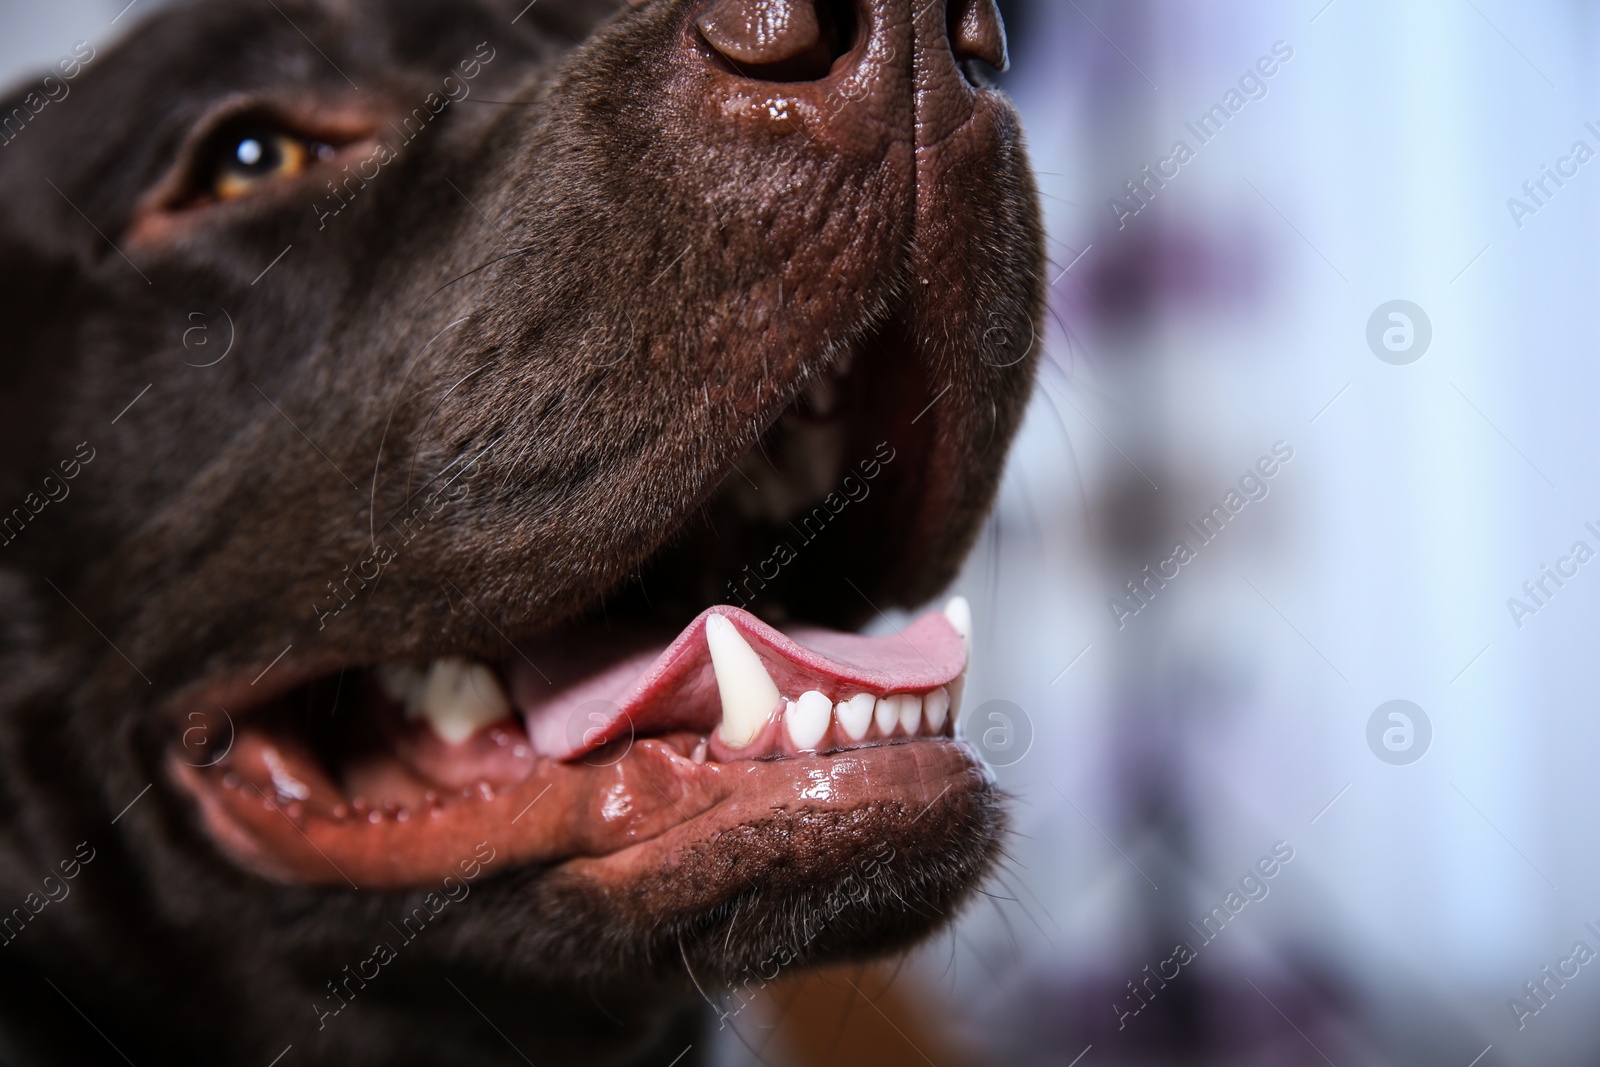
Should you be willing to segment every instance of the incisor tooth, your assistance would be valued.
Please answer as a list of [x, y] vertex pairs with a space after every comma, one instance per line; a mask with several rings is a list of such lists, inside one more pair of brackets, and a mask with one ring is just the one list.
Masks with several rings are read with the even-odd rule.
[[790, 737], [797, 748], [803, 751], [816, 749], [829, 727], [833, 704], [828, 697], [819, 691], [811, 690], [802, 694], [798, 701], [789, 705], [786, 714], [786, 721]]
[[706, 621], [706, 637], [723, 710], [719, 733], [723, 741], [734, 747], [743, 747], [753, 740], [780, 706], [780, 694], [760, 658], [732, 623], [723, 616], [712, 613]]
[[899, 706], [897, 700], [893, 697], [885, 697], [876, 699], [875, 706], [875, 721], [882, 737], [890, 737], [899, 718]]
[[924, 702], [925, 715], [929, 730], [935, 734], [942, 732], [951, 706], [950, 692], [943, 686], [928, 693]]
[[873, 694], [863, 693], [853, 696], [849, 701], [838, 703], [835, 712], [847, 736], [853, 741], [860, 741], [865, 737], [873, 719], [874, 709], [877, 701]]
[[486, 666], [457, 659], [441, 659], [433, 662], [407, 705], [407, 718], [424, 718], [436, 734], [448, 743], [461, 744], [482, 727], [507, 717], [510, 712], [510, 703], [495, 674]]
[[922, 710], [922, 698], [916, 694], [902, 694], [895, 698], [898, 704], [900, 724], [906, 736], [914, 738], [919, 732]]

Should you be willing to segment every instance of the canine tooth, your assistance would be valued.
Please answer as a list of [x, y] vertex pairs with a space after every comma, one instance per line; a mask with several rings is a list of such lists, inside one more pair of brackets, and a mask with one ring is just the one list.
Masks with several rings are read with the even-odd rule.
[[916, 736], [919, 732], [920, 723], [922, 715], [922, 698], [915, 694], [903, 694], [895, 698], [898, 706], [900, 723], [906, 736]]
[[[945, 609], [945, 615], [952, 625], [963, 638], [968, 659], [970, 665], [972, 649], [972, 618], [970, 605], [964, 596], [956, 596], [949, 601]], [[966, 666], [961, 673], [948, 687], [949, 701], [948, 715], [952, 718], [959, 716], [966, 679]]]
[[802, 694], [798, 701], [790, 704], [786, 714], [786, 722], [791, 740], [802, 751], [816, 749], [828, 729], [833, 705], [830, 699], [820, 691], [812, 690]]
[[882, 736], [887, 737], [891, 735], [899, 718], [899, 705], [894, 697], [884, 697], [876, 699], [875, 706], [875, 721]]
[[853, 696], [849, 701], [839, 703], [834, 710], [847, 736], [855, 742], [863, 739], [871, 725], [877, 700], [871, 693], [863, 693]]
[[723, 742], [735, 747], [742, 747], [752, 742], [780, 704], [780, 694], [760, 658], [733, 624], [724, 616], [712, 614], [706, 622], [706, 637], [724, 715], [718, 729]]
[[970, 604], [966, 598], [958, 595], [950, 599], [944, 610], [944, 614], [953, 627], [963, 638], [969, 657], [972, 645], [972, 616]]
[[942, 686], [928, 693], [924, 701], [925, 718], [930, 732], [934, 734], [942, 733], [951, 705], [951, 697], [949, 691]]
[[431, 665], [407, 707], [407, 717], [425, 719], [435, 733], [448, 743], [461, 744], [482, 727], [505, 718], [510, 712], [510, 703], [494, 673], [486, 666], [457, 659], [439, 659]]

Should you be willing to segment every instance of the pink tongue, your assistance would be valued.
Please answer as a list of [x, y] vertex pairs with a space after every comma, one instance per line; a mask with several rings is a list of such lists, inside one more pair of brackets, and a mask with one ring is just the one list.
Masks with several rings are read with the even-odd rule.
[[779, 631], [743, 609], [721, 605], [704, 611], [662, 651], [648, 649], [626, 656], [575, 681], [553, 684], [533, 665], [516, 661], [508, 670], [512, 701], [524, 717], [535, 752], [561, 761], [583, 755], [621, 737], [656, 735], [679, 729], [709, 732], [721, 721], [721, 705], [705, 634], [706, 617], [716, 613], [730, 620], [763, 661], [781, 696], [794, 700], [807, 690], [819, 690], [838, 703], [862, 692], [883, 696], [950, 685], [966, 666], [965, 642], [942, 613], [929, 612], [896, 635], [869, 637], [817, 628], [797, 628], [790, 635]]

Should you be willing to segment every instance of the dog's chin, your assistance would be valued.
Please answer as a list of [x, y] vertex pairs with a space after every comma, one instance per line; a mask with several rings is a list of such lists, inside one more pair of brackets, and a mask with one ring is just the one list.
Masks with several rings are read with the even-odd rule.
[[[170, 773], [197, 805], [203, 830], [229, 862], [252, 876], [289, 884], [368, 889], [434, 888], [455, 880], [534, 871], [548, 888], [569, 886], [646, 960], [717, 942], [697, 963], [714, 971], [745, 962], [741, 947], [793, 942], [796, 916], [826, 912], [830, 931], [805, 938], [796, 960], [872, 953], [909, 942], [938, 923], [975, 885], [997, 851], [1001, 820], [990, 777], [956, 735], [971, 642], [971, 610], [958, 598], [887, 635], [870, 637], [808, 620], [850, 625], [873, 615], [886, 584], [935, 584], [945, 563], [919, 556], [918, 529], [926, 496], [942, 492], [934, 434], [918, 422], [932, 402], [912, 361], [875, 349], [838, 358], [830, 374], [812, 381], [680, 530], [663, 532], [660, 549], [624, 587], [608, 590], [589, 614], [506, 636], [497, 652], [407, 645], [389, 661], [308, 662], [198, 681], [171, 704]], [[343, 583], [352, 602], [381, 579], [383, 559]], [[778, 925], [726, 937], [744, 912]]]

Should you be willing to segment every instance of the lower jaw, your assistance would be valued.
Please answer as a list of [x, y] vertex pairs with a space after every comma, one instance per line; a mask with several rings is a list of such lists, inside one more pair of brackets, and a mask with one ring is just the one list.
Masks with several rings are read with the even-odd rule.
[[294, 884], [388, 888], [433, 885], [489, 854], [495, 867], [560, 864], [605, 880], [673, 867], [687, 850], [730, 829], [762, 822], [782, 813], [840, 813], [875, 807], [895, 807], [915, 818], [935, 804], [992, 791], [992, 780], [963, 743], [938, 739], [899, 740], [827, 754], [731, 762], [698, 762], [684, 753], [696, 739], [668, 737], [638, 740], [614, 763], [538, 761], [531, 775], [509, 788], [484, 787], [397, 817], [380, 811], [335, 810], [313, 800], [285, 802], [254, 784], [271, 776], [271, 744], [246, 734], [239, 738], [227, 769], [198, 769], [174, 756], [169, 767], [179, 785], [197, 801], [205, 829], [233, 862], [263, 877]]

